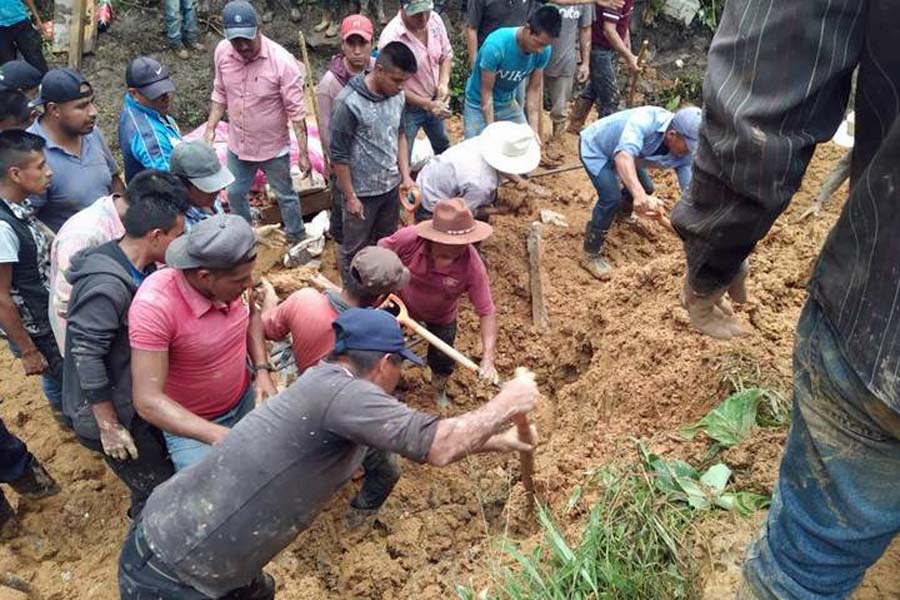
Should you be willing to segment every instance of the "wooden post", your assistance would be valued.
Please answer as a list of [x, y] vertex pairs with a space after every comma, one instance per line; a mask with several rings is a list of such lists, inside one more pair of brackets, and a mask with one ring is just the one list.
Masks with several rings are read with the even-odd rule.
[[627, 99], [627, 107], [629, 108], [633, 107], [634, 97], [639, 79], [640, 73], [644, 66], [646, 58], [646, 53], [649, 46], [649, 41], [645, 38], [642, 42], [637, 59], [639, 70], [631, 74]]
[[547, 330], [550, 326], [550, 321], [546, 306], [544, 294], [544, 274], [541, 267], [542, 253], [541, 224], [537, 222], [532, 222], [527, 239], [527, 248], [529, 263], [529, 272], [533, 322], [539, 330]]
[[[305, 68], [305, 84], [308, 96], [312, 99], [313, 113], [316, 121], [316, 125], [322, 149], [322, 155], [325, 174], [329, 172], [329, 165], [328, 150], [322, 140], [322, 135], [320, 117], [317, 99], [315, 90], [316, 86], [315, 79], [309, 59], [308, 54], [305, 35], [301, 30], [298, 34], [301, 53]], [[326, 178], [325, 184], [327, 188], [330, 183]]]
[[81, 70], [84, 45], [85, 17], [86, 18], [87, 0], [73, 0], [72, 5], [73, 10], [69, 30], [68, 53], [68, 66], [77, 71]]

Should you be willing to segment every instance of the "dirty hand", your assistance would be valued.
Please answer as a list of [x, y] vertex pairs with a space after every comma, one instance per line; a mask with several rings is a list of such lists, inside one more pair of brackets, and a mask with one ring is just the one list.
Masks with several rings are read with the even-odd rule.
[[576, 81], [579, 83], [583, 83], [587, 81], [589, 77], [589, 66], [587, 62], [582, 62], [578, 67], [576, 74]]
[[301, 151], [298, 156], [297, 165], [299, 169], [301, 174], [301, 178], [306, 178], [310, 176], [311, 172], [311, 165], [307, 154]]
[[48, 368], [48, 364], [43, 354], [35, 348], [22, 353], [20, 358], [26, 375], [29, 376], [42, 374]]
[[44, 40], [52, 42], [54, 39], [54, 31], [53, 22], [40, 22], [37, 27], [40, 33]]
[[478, 372], [479, 377], [495, 385], [499, 384], [499, 376], [494, 365], [492, 360], [483, 360]]
[[446, 105], [449, 104], [449, 99], [450, 93], [449, 88], [449, 84], [445, 83], [442, 83], [437, 86], [436, 95], [436, 99], [440, 102]]
[[419, 193], [419, 190], [412, 179], [406, 177], [399, 187], [399, 196], [402, 198], [406, 198], [411, 193], [415, 195]]
[[277, 306], [278, 301], [278, 297], [274, 287], [267, 278], [262, 277], [257, 285], [253, 289], [252, 301], [260, 307], [263, 312], [272, 307]]
[[102, 448], [104, 453], [114, 459], [121, 461], [132, 459], [134, 460], [138, 459], [139, 454], [134, 441], [128, 430], [118, 423], [106, 422], [98, 423]]
[[640, 198], [635, 198], [633, 208], [635, 213], [641, 216], [649, 218], [656, 218], [663, 214], [664, 206], [662, 201], [654, 196], [645, 194], [642, 194]]
[[432, 115], [437, 117], [440, 119], [446, 119], [453, 115], [449, 108], [446, 104], [440, 101], [432, 101], [429, 105], [428, 110]]
[[270, 248], [280, 248], [286, 244], [286, 238], [284, 233], [279, 224], [271, 224], [253, 228], [257, 238], [257, 242]]
[[537, 445], [539, 440], [537, 428], [533, 425], [530, 425], [530, 435], [529, 442], [525, 442], [519, 438], [518, 431], [516, 427], [508, 429], [502, 433], [496, 435], [490, 440], [492, 448], [496, 451], [501, 452], [519, 451], [520, 452], [532, 452]]
[[256, 405], [259, 406], [268, 398], [277, 395], [277, 389], [272, 379], [272, 373], [262, 370], [257, 372], [255, 383], [256, 397]]
[[[365, 217], [364, 206], [355, 194], [345, 198], [345, 203], [344, 208], [346, 212], [360, 219], [364, 219]], [[401, 187], [401, 196], [403, 195]]]
[[630, 71], [634, 73], [637, 73], [641, 71], [641, 68], [638, 62], [638, 58], [634, 54], [630, 54], [627, 60], [627, 65]]
[[526, 369], [518, 368], [515, 377], [504, 384], [497, 398], [501, 398], [507, 404], [513, 415], [527, 413], [535, 408], [538, 396], [538, 389], [535, 380], [535, 375]]
[[203, 140], [205, 144], [212, 146], [215, 140], [215, 133], [216, 135], [215, 129], [207, 125], [203, 136]]

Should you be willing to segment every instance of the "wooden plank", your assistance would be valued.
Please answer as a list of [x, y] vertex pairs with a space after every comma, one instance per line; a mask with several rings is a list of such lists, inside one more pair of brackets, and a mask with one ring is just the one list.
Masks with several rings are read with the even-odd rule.
[[550, 319], [547, 311], [544, 293], [545, 278], [541, 263], [543, 254], [541, 232], [542, 227], [540, 223], [533, 222], [527, 235], [527, 248], [529, 264], [529, 274], [532, 305], [532, 315], [535, 326], [540, 330], [547, 330], [550, 326]]
[[[79, 21], [73, 16], [84, 10], [82, 38], [82, 54], [90, 54], [95, 50], [97, 33], [96, 12], [96, 0], [56, 0], [54, 14], [54, 30], [53, 53], [69, 53], [72, 40], [69, 32]], [[72, 56], [74, 61], [74, 52]]]

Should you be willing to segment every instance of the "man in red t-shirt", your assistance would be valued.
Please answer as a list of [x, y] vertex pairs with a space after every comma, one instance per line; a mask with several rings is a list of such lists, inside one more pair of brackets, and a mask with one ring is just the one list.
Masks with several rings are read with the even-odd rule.
[[634, 73], [639, 69], [636, 56], [632, 52], [629, 26], [635, 0], [624, 0], [623, 6], [618, 10], [597, 5], [591, 33], [590, 81], [574, 104], [570, 118], [568, 132], [579, 134], [592, 107], [596, 104], [599, 119], [618, 111], [619, 91], [616, 77], [617, 57], [620, 56], [625, 60], [629, 70]]
[[[221, 214], [209, 217], [169, 245], [166, 254], [167, 267], [150, 275], [139, 288], [129, 309], [129, 330], [134, 408], [144, 420], [162, 430], [174, 466], [179, 470], [200, 459], [228, 433], [230, 427], [254, 408], [255, 398], [276, 394], [271, 380], [259, 312], [243, 303], [242, 294], [251, 284], [251, 275], [256, 255], [256, 237], [251, 227], [239, 215]], [[252, 361], [256, 386], [251, 386], [251, 373], [246, 366], [248, 353]]]
[[[399, 292], [412, 318], [425, 323], [428, 329], [452, 346], [455, 341], [459, 303], [463, 294], [467, 294], [480, 320], [483, 351], [481, 373], [485, 378], [496, 379], [497, 375], [494, 365], [494, 354], [497, 332], [496, 314], [485, 266], [476, 249], [474, 244], [487, 238], [492, 232], [490, 225], [476, 220], [462, 198], [438, 201], [434, 209], [434, 218], [400, 230], [390, 236], [379, 241], [379, 246], [394, 250], [410, 271], [410, 283]], [[438, 405], [443, 407], [449, 404], [446, 389], [447, 380], [454, 370], [453, 361], [429, 345], [427, 360], [431, 371]]]

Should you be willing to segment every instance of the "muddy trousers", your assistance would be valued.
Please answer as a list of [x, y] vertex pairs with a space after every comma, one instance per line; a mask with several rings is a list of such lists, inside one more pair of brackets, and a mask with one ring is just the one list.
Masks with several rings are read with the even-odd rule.
[[[586, 227], [584, 250], [587, 254], [596, 255], [601, 254], [604, 238], [620, 209], [627, 208], [632, 202], [631, 193], [625, 188], [621, 184], [613, 162], [609, 162], [596, 174], [592, 173], [582, 158], [582, 163], [598, 195], [597, 200], [593, 208], [591, 218]], [[652, 194], [655, 188], [649, 175], [645, 169], [637, 168], [638, 178], [646, 194]]]
[[839, 338], [816, 300], [808, 300], [797, 327], [794, 355], [794, 389], [792, 422], [768, 519], [758, 539], [750, 547], [744, 569], [746, 580], [756, 597], [765, 600], [845, 599], [861, 581], [867, 568], [877, 561], [900, 529], [900, 494], [896, 493], [900, 475], [900, 416], [870, 392], [849, 364], [841, 350]]
[[105, 454], [99, 441], [78, 437], [78, 441], [86, 447], [102, 454], [107, 465], [119, 480], [123, 482], [130, 491], [131, 499], [128, 515], [131, 519], [137, 518], [150, 495], [156, 486], [170, 478], [175, 472], [162, 433], [157, 429], [136, 415], [129, 429], [138, 451], [138, 459], [118, 460]]
[[351, 507], [359, 509], [372, 510], [380, 508], [389, 496], [401, 476], [397, 455], [392, 453], [372, 448], [369, 448], [366, 454], [362, 465], [364, 470], [364, 480], [361, 488], [351, 502]]
[[157, 557], [150, 548], [145, 537], [142, 520], [138, 519], [132, 525], [125, 540], [119, 557], [118, 580], [121, 600], [210, 600], [215, 598], [222, 600], [275, 600], [275, 591], [271, 581], [261, 572], [244, 587], [231, 591], [223, 596], [210, 596], [179, 580], [173, 569]]
[[544, 80], [545, 96], [549, 100], [551, 121], [559, 128], [563, 127], [566, 121], [568, 112], [568, 105], [571, 98], [574, 83], [575, 75], [565, 76], [552, 76], [544, 74]]
[[[429, 344], [428, 348], [426, 361], [433, 374], [446, 377], [452, 374], [455, 368], [455, 361], [433, 346]], [[451, 323], [444, 325], [425, 323], [428, 330], [450, 346], [454, 346], [457, 330], [457, 321], [455, 318]]]
[[580, 97], [589, 101], [598, 108], [598, 120], [618, 111], [619, 93], [616, 72], [618, 54], [613, 50], [601, 48], [593, 48], [590, 53], [590, 76], [588, 84], [582, 90]]

